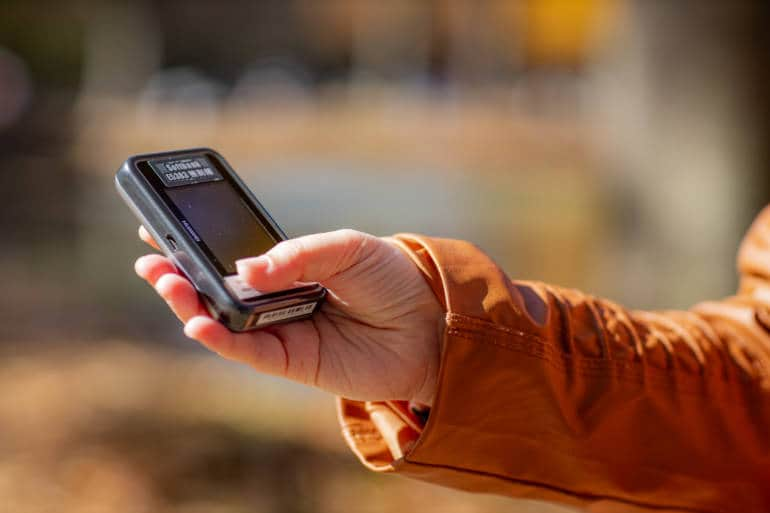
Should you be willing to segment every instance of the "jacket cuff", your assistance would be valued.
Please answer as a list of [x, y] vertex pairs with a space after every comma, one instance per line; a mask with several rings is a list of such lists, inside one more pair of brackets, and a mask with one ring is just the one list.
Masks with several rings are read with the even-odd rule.
[[[337, 397], [337, 412], [344, 440], [365, 467], [376, 472], [394, 472], [394, 462], [403, 458], [411, 449], [419, 438], [423, 430], [424, 420], [411, 413], [408, 404], [402, 401], [359, 401]], [[387, 239], [392, 243], [400, 247], [420, 270], [445, 310], [449, 301], [446, 293], [442, 275], [424, 238], [416, 235], [400, 234]]]
[[[397, 234], [387, 240], [399, 246], [421, 271], [426, 281], [447, 313], [442, 343], [442, 354], [437, 392], [437, 402], [432, 410], [437, 409], [446, 364], [443, 350], [448, 334], [454, 332], [458, 317], [516, 326], [519, 312], [515, 307], [511, 309], [511, 295], [514, 291], [505, 286], [503, 291], [487, 287], [491, 283], [508, 283], [508, 279], [487, 255], [472, 244], [464, 241], [432, 238], [414, 234]], [[408, 456], [421, 438], [424, 429], [430, 428], [432, 413], [428, 416], [427, 425], [423, 417], [414, 414], [405, 401], [357, 401], [339, 397], [337, 401], [338, 417], [346, 443], [367, 469], [382, 472], [402, 471]]]

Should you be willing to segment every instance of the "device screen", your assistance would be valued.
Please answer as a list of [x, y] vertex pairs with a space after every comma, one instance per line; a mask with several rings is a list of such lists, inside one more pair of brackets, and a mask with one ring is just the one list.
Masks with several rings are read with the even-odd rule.
[[161, 195], [191, 236], [207, 254], [223, 276], [236, 274], [235, 261], [241, 258], [260, 255], [268, 250], [278, 242], [277, 234], [271, 233], [265, 223], [260, 221], [259, 213], [252, 208], [246, 196], [214, 159], [200, 156], [149, 161], [150, 168], [144, 167], [143, 172]]

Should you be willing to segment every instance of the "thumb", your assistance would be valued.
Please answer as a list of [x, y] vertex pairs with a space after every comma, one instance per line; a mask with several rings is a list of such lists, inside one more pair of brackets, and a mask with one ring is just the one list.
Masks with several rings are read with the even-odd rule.
[[324, 282], [342, 273], [370, 256], [376, 248], [377, 237], [350, 229], [343, 229], [331, 232], [309, 235], [281, 242], [261, 256], [242, 259], [236, 262], [238, 273], [248, 284], [258, 290], [273, 291], [291, 287], [297, 282]]

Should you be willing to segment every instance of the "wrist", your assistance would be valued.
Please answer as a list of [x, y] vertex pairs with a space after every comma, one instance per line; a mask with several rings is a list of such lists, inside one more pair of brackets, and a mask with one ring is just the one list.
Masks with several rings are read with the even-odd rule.
[[423, 405], [429, 408], [432, 407], [438, 387], [441, 358], [445, 325], [445, 313], [439, 305], [437, 310], [431, 316], [432, 318], [431, 329], [425, 332], [430, 334], [426, 343], [429, 349], [424, 366], [424, 373], [422, 381], [410, 399], [410, 402]]
[[415, 353], [423, 356], [417, 360], [422, 362], [415, 370], [414, 387], [407, 400], [413, 403], [424, 405], [428, 407], [432, 406], [438, 386], [439, 373], [445, 327], [446, 312], [442, 301], [428, 281], [426, 274], [410, 248], [397, 238], [393, 237], [381, 237], [408, 261], [414, 272], [414, 283], [417, 288], [411, 322], [410, 335], [420, 347], [416, 349]]

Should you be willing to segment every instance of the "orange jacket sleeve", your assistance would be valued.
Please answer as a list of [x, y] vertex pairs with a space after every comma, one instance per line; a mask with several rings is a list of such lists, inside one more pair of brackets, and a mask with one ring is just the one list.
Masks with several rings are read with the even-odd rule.
[[609, 301], [539, 283], [512, 281], [481, 251], [468, 243], [401, 234], [396, 238], [420, 268], [445, 307], [447, 314], [437, 395], [424, 428], [410, 421], [396, 403], [358, 402], [340, 398], [338, 406], [345, 439], [366, 466], [456, 488], [562, 502], [594, 511], [638, 511], [655, 510], [718, 512], [770, 512], [770, 208], [757, 218], [739, 253], [740, 289], [736, 297], [698, 304], [689, 311], [631, 312]]

